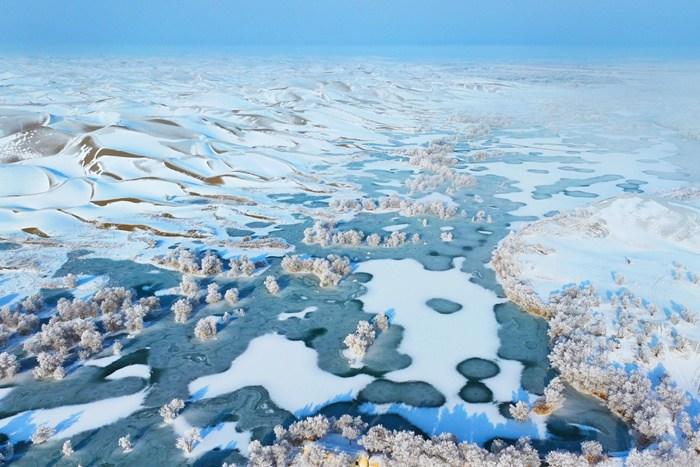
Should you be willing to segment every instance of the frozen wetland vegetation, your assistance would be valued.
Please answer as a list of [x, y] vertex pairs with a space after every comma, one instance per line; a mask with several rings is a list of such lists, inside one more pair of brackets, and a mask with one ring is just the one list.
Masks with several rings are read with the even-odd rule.
[[17, 465], [376, 466], [699, 466], [700, 460], [700, 187], [699, 67], [686, 63], [567, 66], [339, 59], [11, 59], [0, 63], [0, 451], [3, 461]]

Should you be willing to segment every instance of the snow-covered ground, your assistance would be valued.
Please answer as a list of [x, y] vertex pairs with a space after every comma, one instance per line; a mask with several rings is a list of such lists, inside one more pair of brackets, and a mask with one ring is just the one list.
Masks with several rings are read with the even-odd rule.
[[[20, 447], [27, 463], [38, 459], [43, 451], [25, 444], [42, 424], [55, 430], [47, 443], [58, 457], [54, 440], [71, 438], [76, 462], [145, 462], [152, 450], [169, 463], [198, 460], [208, 465], [242, 461], [250, 440], [272, 440], [272, 427], [325, 410], [346, 410], [369, 421], [388, 421], [432, 435], [450, 433], [463, 442], [529, 436], [547, 451], [595, 439], [627, 449], [628, 433], [604, 433], [569, 406], [516, 421], [509, 410], [510, 403], [536, 404], [547, 381], [547, 336], [527, 315], [508, 315], [512, 303], [546, 315], [568, 290], [595, 291], [586, 304], [600, 337], [605, 338], [610, 367], [640, 370], [656, 385], [664, 373], [688, 396], [687, 414], [700, 415], [700, 195], [688, 185], [700, 178], [696, 157], [700, 146], [698, 66], [692, 63], [588, 64], [419, 63], [373, 59], [35, 59], [9, 58], [0, 65], [0, 299], [3, 345], [0, 432]], [[293, 252], [307, 258], [338, 254], [350, 258], [335, 287], [326, 265], [312, 272], [320, 279], [285, 272], [278, 258]], [[162, 301], [140, 317], [146, 306], [135, 299], [117, 303], [90, 302], [98, 291], [121, 286], [134, 288], [140, 299], [154, 295]], [[345, 335], [367, 320], [366, 360], [349, 358]], [[61, 382], [33, 380], [38, 355], [59, 361]], [[173, 399], [186, 401], [171, 427], [158, 416], [158, 408]], [[303, 230], [318, 221], [328, 225], [329, 239], [302, 242]], [[196, 427], [201, 438], [184, 457], [175, 445]], [[192, 309], [175, 320], [170, 304], [186, 295]], [[59, 326], [77, 326], [68, 350], [57, 335]], [[358, 453], [358, 443], [338, 444], [336, 432], [322, 442]], [[231, 270], [243, 254], [252, 260], [250, 274]], [[37, 312], [25, 299], [40, 290], [46, 302]], [[177, 247], [190, 249], [175, 262], [160, 258]], [[44, 349], [26, 344], [44, 327]], [[213, 268], [191, 269], [213, 251]], [[507, 299], [485, 265], [495, 251], [493, 266]], [[118, 449], [117, 439], [128, 434], [136, 447]], [[561, 321], [551, 321], [549, 329], [570, 336]], [[616, 424], [615, 406], [598, 418]], [[464, 369], [470, 365], [490, 370], [478, 377]], [[278, 288], [264, 288], [265, 277], [274, 277]], [[59, 297], [84, 300], [67, 305]], [[22, 322], [20, 313], [37, 315]]]

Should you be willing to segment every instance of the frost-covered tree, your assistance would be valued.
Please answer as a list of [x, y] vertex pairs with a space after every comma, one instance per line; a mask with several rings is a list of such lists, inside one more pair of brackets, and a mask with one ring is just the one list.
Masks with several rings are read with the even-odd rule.
[[376, 327], [380, 332], [386, 332], [388, 329], [390, 324], [388, 318], [384, 313], [380, 313], [376, 315], [375, 316], [373, 320]]
[[166, 424], [171, 424], [174, 420], [179, 414], [185, 405], [183, 400], [175, 398], [163, 406], [159, 409], [159, 413], [163, 419]]
[[291, 447], [289, 444], [283, 441], [269, 446], [264, 446], [257, 440], [249, 442], [248, 451], [248, 465], [251, 467], [283, 467], [290, 464], [289, 460]]
[[196, 443], [202, 440], [199, 428], [194, 427], [185, 431], [183, 435], [177, 438], [176, 443], [176, 447], [182, 450], [185, 455], [187, 456], [191, 454]]
[[202, 259], [201, 264], [201, 274], [209, 276], [216, 275], [222, 272], [223, 268], [223, 264], [220, 258], [214, 253], [210, 251], [205, 254]]
[[229, 269], [228, 274], [232, 277], [248, 277], [254, 274], [256, 267], [254, 263], [245, 255], [240, 256], [229, 260]]
[[274, 276], [269, 275], [265, 277], [264, 284], [264, 285], [269, 294], [275, 295], [279, 293], [280, 289], [280, 288], [277, 281]]
[[173, 303], [171, 307], [171, 311], [173, 312], [175, 321], [177, 323], [185, 323], [189, 318], [192, 312], [193, 308], [191, 303], [187, 298], [182, 298]]
[[333, 422], [333, 428], [345, 438], [352, 441], [356, 439], [366, 431], [368, 424], [362, 420], [360, 416], [354, 417], [347, 414], [346, 413]]
[[318, 277], [320, 282], [320, 287], [328, 287], [337, 285], [343, 277], [347, 276], [351, 272], [350, 261], [347, 257], [342, 257], [335, 255], [329, 255], [325, 258], [306, 258], [296, 255], [294, 256], [286, 256], [282, 259], [281, 264], [282, 268], [288, 273], [295, 274], [312, 274]]
[[551, 451], [546, 455], [545, 460], [550, 467], [590, 467], [590, 465], [584, 457], [573, 452], [559, 451]]
[[358, 322], [356, 329], [353, 333], [347, 335], [343, 341], [347, 349], [346, 351], [351, 359], [359, 361], [363, 358], [368, 348], [371, 346], [375, 339], [376, 333], [372, 325], [367, 321], [363, 320]]
[[123, 436], [118, 439], [118, 446], [122, 451], [124, 453], [128, 453], [132, 451], [133, 447], [130, 439], [130, 435], [126, 434], [128, 435]]
[[380, 245], [381, 241], [381, 237], [380, 235], [376, 233], [371, 233], [373, 234], [368, 235], [366, 239], [366, 242], [368, 246], [373, 247], [377, 247]]
[[190, 299], [196, 299], [200, 292], [199, 287], [196, 281], [193, 276], [189, 275], [183, 275], [181, 280], [180, 287], [181, 294], [186, 297]]
[[236, 288], [230, 288], [225, 292], [224, 297], [225, 301], [230, 305], [233, 305], [237, 303], [239, 299], [239, 290]]
[[101, 350], [103, 345], [102, 336], [97, 330], [91, 329], [86, 329], [81, 335], [79, 345], [82, 349], [81, 357], [86, 358], [91, 354], [97, 353]]
[[453, 233], [450, 231], [442, 231], [440, 235], [440, 239], [444, 242], [449, 242], [453, 241]]
[[127, 307], [125, 311], [126, 323], [126, 328], [130, 335], [134, 335], [139, 333], [143, 330], [144, 324], [144, 318], [146, 314], [147, 310], [142, 306], [136, 303], [135, 305]]
[[41, 444], [49, 440], [55, 433], [55, 429], [48, 425], [44, 424], [38, 426], [32, 434], [31, 436], [31, 440], [33, 444]]
[[37, 360], [38, 366], [33, 369], [33, 375], [38, 379], [45, 379], [52, 378], [58, 380], [64, 379], [65, 371], [62, 365], [64, 360], [62, 355], [52, 352], [42, 352], [37, 355]]
[[13, 354], [6, 352], [2, 352], [0, 355], [0, 378], [9, 378], [13, 377], [16, 373], [19, 366], [17, 357]]
[[527, 421], [530, 415], [530, 411], [529, 407], [526, 403], [522, 401], [515, 402], [517, 403], [509, 405], [509, 413], [515, 420], [519, 422], [523, 422]]
[[218, 318], [211, 316], [199, 319], [194, 328], [194, 333], [196, 338], [202, 341], [210, 340], [216, 337], [217, 331], [217, 324]]
[[287, 431], [289, 436], [293, 440], [297, 441], [308, 440], [313, 441], [321, 438], [327, 434], [330, 428], [330, 421], [324, 416], [319, 414], [315, 416], [300, 420], [290, 425]]
[[77, 284], [77, 277], [72, 273], [70, 273], [63, 277], [63, 283], [65, 288], [72, 289], [76, 288]]
[[602, 461], [604, 457], [603, 454], [603, 447], [599, 442], [595, 441], [587, 441], [580, 444], [583, 457], [585, 458], [590, 465], [594, 465]]
[[41, 311], [44, 305], [43, 299], [40, 294], [34, 294], [36, 295], [29, 296], [25, 298], [19, 303], [19, 309], [25, 313], [35, 314]]
[[61, 451], [63, 456], [67, 457], [71, 456], [74, 452], [72, 445], [70, 440], [66, 440], [63, 444], [62, 446], [62, 450]]
[[218, 284], [212, 281], [207, 287], [207, 294], [205, 300], [207, 304], [214, 304], [220, 302], [222, 298], [222, 296], [220, 292], [220, 288]]

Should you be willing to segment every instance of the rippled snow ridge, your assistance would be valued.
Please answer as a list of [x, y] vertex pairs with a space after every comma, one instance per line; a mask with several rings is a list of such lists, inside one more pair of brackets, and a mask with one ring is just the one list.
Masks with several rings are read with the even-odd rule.
[[[556, 465], [552, 451], [570, 451], [572, 460], [586, 441], [585, 456], [615, 465], [646, 456], [699, 466], [700, 358], [700, 178], [700, 66], [690, 63], [572, 65], [420, 63], [374, 59], [13, 59], [0, 63], [0, 441], [3, 458], [19, 465], [244, 465], [249, 461], [302, 465], [407, 465], [397, 450], [380, 449], [361, 437], [369, 427], [405, 430], [427, 439], [444, 433], [491, 450], [480, 462], [487, 466], [519, 438], [528, 436], [536, 457]], [[320, 414], [330, 419], [331, 430], [300, 437], [275, 428]], [[354, 436], [336, 422], [349, 414], [362, 432]], [[419, 465], [468, 465], [445, 457]], [[272, 444], [284, 461], [264, 456]]]

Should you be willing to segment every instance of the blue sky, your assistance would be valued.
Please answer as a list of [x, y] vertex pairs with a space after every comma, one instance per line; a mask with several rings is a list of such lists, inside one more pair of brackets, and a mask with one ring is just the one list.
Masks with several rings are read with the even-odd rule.
[[225, 48], [260, 46], [275, 48], [312, 46], [373, 48], [377, 47], [454, 45], [477, 46], [487, 45], [510, 46], [570, 46], [600, 48], [700, 48], [700, 0], [452, 0], [344, 0], [62, 0], [0, 0], [0, 49], [20, 51], [154, 49], [177, 47], [196, 48]]

